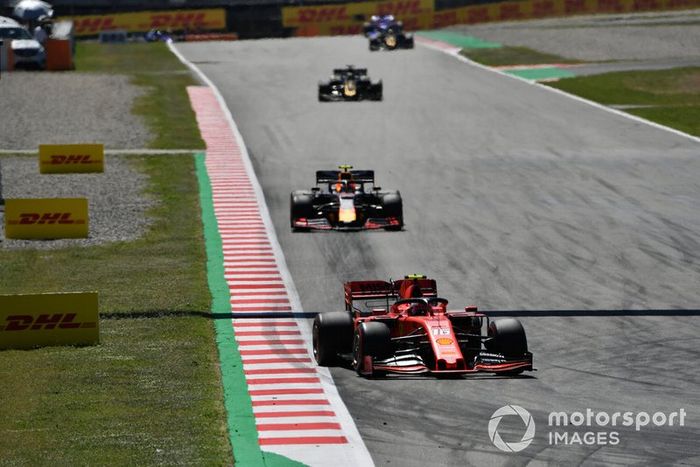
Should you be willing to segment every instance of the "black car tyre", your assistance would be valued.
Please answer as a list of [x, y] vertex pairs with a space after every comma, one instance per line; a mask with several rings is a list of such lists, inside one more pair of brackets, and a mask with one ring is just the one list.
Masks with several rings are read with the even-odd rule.
[[400, 193], [398, 192], [390, 192], [384, 195], [382, 199], [382, 205], [385, 217], [396, 217], [399, 221], [399, 225], [385, 228], [388, 230], [401, 230], [404, 224], [403, 219], [402, 201]]
[[369, 92], [371, 100], [376, 101], [382, 101], [383, 99], [383, 83], [384, 82], [380, 81], [375, 84], [370, 85], [369, 90]]
[[391, 353], [391, 344], [390, 329], [386, 324], [374, 321], [362, 322], [355, 330], [352, 346], [353, 354], [352, 366], [358, 374], [362, 374], [363, 370], [362, 366], [366, 355], [380, 359], [388, 358]]
[[313, 214], [313, 195], [306, 192], [293, 192], [290, 196], [290, 224], [292, 229], [301, 230], [305, 229], [295, 228], [294, 224], [294, 220], [300, 218], [310, 218]]
[[328, 86], [319, 84], [318, 89], [318, 98], [319, 102], [324, 102], [328, 100], [328, 95], [330, 91]]
[[317, 362], [321, 366], [332, 366], [337, 362], [339, 353], [349, 353], [352, 347], [353, 331], [353, 320], [349, 313], [345, 312], [327, 312], [318, 314], [314, 319], [312, 331], [312, 344], [314, 356]]
[[507, 318], [490, 322], [488, 330], [488, 336], [492, 338], [485, 342], [487, 350], [494, 352], [500, 353], [507, 357], [523, 357], [528, 351], [527, 341], [524, 329], [519, 320], [512, 318]]

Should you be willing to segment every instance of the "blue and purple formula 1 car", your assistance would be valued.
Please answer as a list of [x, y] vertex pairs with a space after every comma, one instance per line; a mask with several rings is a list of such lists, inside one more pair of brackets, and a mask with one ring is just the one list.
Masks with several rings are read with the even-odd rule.
[[403, 30], [403, 22], [397, 21], [393, 15], [383, 15], [381, 16], [372, 16], [369, 22], [365, 23], [363, 28], [365, 37], [369, 38], [369, 47], [370, 51], [376, 51], [381, 49], [392, 50], [399, 48], [410, 49], [414, 47], [414, 40], [412, 35], [406, 35]]

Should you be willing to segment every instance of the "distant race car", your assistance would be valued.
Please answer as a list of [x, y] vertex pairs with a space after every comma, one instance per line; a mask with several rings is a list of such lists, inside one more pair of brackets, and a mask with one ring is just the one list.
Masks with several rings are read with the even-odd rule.
[[[374, 229], [400, 230], [403, 225], [402, 199], [399, 191], [382, 191], [381, 187], [374, 185], [374, 170], [351, 170], [353, 166], [341, 165], [338, 170], [321, 170], [316, 172], [316, 186], [307, 191], [295, 191], [290, 194], [290, 221], [292, 230], [302, 231], [314, 229], [321, 230], [351, 230]], [[366, 185], [372, 184], [371, 188]]]
[[525, 332], [519, 320], [509, 318], [492, 321], [483, 313], [478, 313], [475, 306], [456, 311], [447, 310], [448, 300], [438, 297], [436, 281], [419, 275], [412, 275], [400, 280], [391, 281], [373, 280], [348, 282], [344, 284], [346, 311], [319, 313], [314, 320], [312, 334], [314, 356], [320, 366], [333, 366], [345, 359], [362, 376], [380, 375], [388, 372], [410, 374], [460, 375], [481, 372], [509, 375], [514, 375], [533, 370], [533, 358], [528, 349]]
[[412, 35], [405, 34], [403, 30], [403, 23], [395, 19], [393, 15], [384, 15], [382, 16], [372, 16], [369, 22], [365, 23], [363, 28], [365, 37], [369, 38], [369, 47], [370, 51], [376, 51], [382, 48], [389, 50], [393, 50], [399, 48], [410, 49], [414, 47], [414, 39]]
[[333, 69], [333, 76], [329, 81], [323, 82], [319, 82], [318, 89], [318, 100], [322, 102], [331, 101], [349, 101], [368, 100], [381, 101], [383, 96], [383, 85], [381, 80], [377, 82], [372, 82], [368, 76], [366, 68], [358, 68], [348, 65], [347, 68]]

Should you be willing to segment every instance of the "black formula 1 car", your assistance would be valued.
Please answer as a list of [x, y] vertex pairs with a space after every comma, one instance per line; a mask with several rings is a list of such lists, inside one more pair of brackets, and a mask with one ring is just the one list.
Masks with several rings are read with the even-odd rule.
[[[295, 191], [290, 194], [290, 216], [291, 228], [296, 231], [317, 230], [355, 230], [372, 229], [401, 230], [403, 222], [402, 200], [399, 191], [384, 191], [374, 184], [374, 170], [351, 170], [353, 166], [341, 165], [338, 170], [321, 170], [316, 172], [316, 186], [307, 191]], [[370, 183], [372, 188], [367, 187]]]
[[381, 80], [377, 82], [372, 82], [368, 76], [366, 68], [355, 68], [349, 65], [345, 68], [333, 69], [333, 76], [329, 81], [323, 82], [319, 82], [318, 89], [318, 99], [321, 102], [336, 101], [353, 101], [366, 100], [381, 101], [383, 96], [383, 85]]
[[400, 48], [407, 49], [412, 49], [414, 46], [414, 39], [412, 35], [405, 34], [403, 30], [403, 23], [395, 19], [393, 15], [385, 15], [381, 16], [372, 16], [369, 22], [364, 25], [364, 34], [369, 40], [369, 47], [370, 51], [376, 51], [381, 49], [392, 50]]
[[472, 306], [459, 310], [447, 310], [448, 300], [438, 297], [436, 281], [421, 275], [411, 275], [399, 280], [367, 280], [344, 283], [345, 311], [320, 312], [314, 319], [312, 335], [314, 356], [320, 366], [334, 366], [345, 360], [361, 375], [367, 377], [389, 373], [409, 374], [464, 375], [482, 372], [504, 375], [516, 375], [526, 371], [533, 371], [533, 355], [528, 350], [526, 335], [522, 324], [514, 318], [492, 320]]

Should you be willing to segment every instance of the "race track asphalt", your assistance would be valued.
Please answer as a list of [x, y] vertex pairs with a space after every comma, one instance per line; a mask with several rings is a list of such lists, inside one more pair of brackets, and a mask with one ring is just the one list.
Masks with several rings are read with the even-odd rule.
[[[247, 144], [305, 312], [343, 309], [342, 281], [394, 277], [420, 272], [437, 278], [440, 293], [457, 309], [468, 304], [521, 316], [538, 371], [521, 378], [497, 378], [487, 375], [461, 379], [405, 378], [366, 380], [343, 368], [333, 369], [333, 377], [377, 465], [524, 465], [533, 461], [558, 464], [700, 463], [700, 324], [700, 144], [517, 80], [463, 63], [442, 53], [419, 46], [411, 51], [370, 53], [362, 37], [339, 37], [177, 45], [220, 88]], [[289, 226], [289, 192], [313, 186], [314, 171], [342, 163], [375, 170], [379, 186], [402, 190], [406, 227], [403, 232], [323, 233], [291, 233]], [[597, 412], [686, 411], [685, 426], [661, 427], [548, 427], [550, 411], [584, 411], [589, 408]], [[317, 82], [345, 63], [368, 67], [371, 78], [384, 81], [384, 102], [317, 103]], [[517, 454], [498, 451], [488, 438], [487, 424], [495, 409], [508, 404], [518, 404], [531, 412], [538, 428], [532, 445]], [[564, 432], [620, 432], [618, 445], [550, 445], [549, 431]], [[517, 417], [505, 417], [499, 428], [504, 441], [519, 441], [525, 427]]]

